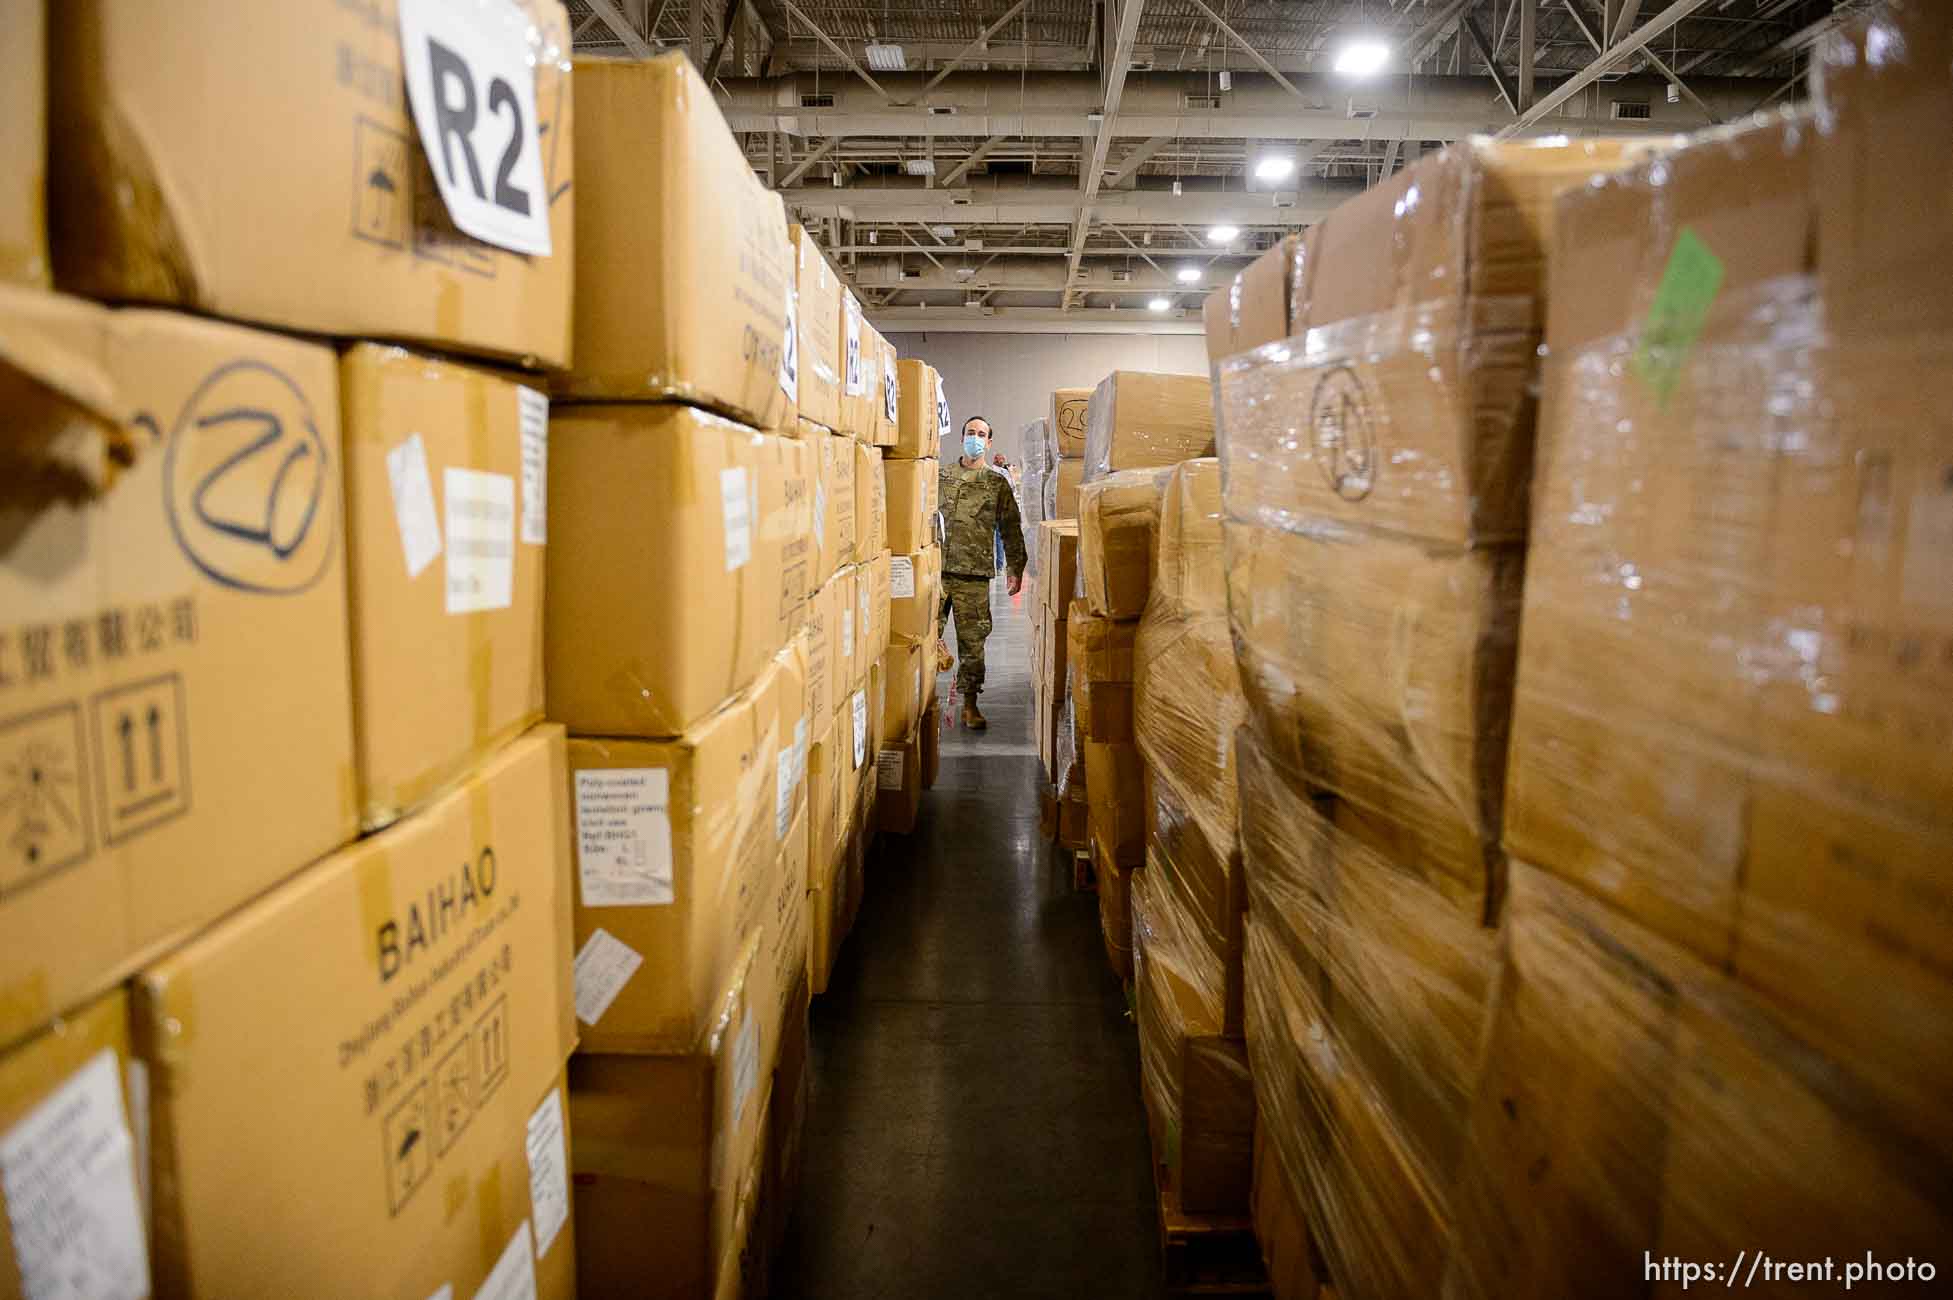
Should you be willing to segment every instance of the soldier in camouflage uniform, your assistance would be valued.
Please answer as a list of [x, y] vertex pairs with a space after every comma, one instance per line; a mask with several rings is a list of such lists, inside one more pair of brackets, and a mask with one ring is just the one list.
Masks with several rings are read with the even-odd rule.
[[945, 533], [943, 556], [944, 618], [953, 611], [959, 660], [957, 682], [963, 696], [963, 723], [977, 731], [988, 725], [976, 705], [985, 677], [984, 643], [992, 627], [989, 590], [996, 571], [994, 539], [1001, 536], [1012, 596], [1020, 592], [1027, 554], [1012, 482], [986, 464], [992, 429], [982, 417], [972, 417], [964, 423], [960, 458], [945, 462], [939, 471], [940, 503]]

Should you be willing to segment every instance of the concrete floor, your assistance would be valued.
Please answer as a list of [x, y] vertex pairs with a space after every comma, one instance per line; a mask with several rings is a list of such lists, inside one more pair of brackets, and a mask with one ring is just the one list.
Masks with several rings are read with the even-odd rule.
[[869, 867], [866, 903], [827, 993], [812, 1004], [813, 1072], [803, 1184], [779, 1276], [784, 1296], [840, 1300], [863, 1298], [1154, 1297], [1163, 1293], [1134, 1028], [1102, 948], [1095, 895], [1078, 892], [1038, 828], [1039, 762], [1031, 739], [1027, 621], [998, 583], [982, 706], [991, 724], [987, 733], [945, 732], [941, 776], [912, 836], [884, 836]]

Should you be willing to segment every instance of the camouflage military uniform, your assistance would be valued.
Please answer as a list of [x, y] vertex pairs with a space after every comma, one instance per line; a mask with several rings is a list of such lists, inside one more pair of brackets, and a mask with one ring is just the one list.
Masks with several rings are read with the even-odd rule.
[[948, 460], [939, 470], [940, 504], [945, 532], [943, 557], [944, 617], [954, 610], [958, 656], [958, 685], [967, 699], [973, 699], [982, 689], [985, 671], [984, 644], [992, 626], [989, 598], [990, 583], [995, 574], [994, 538], [1001, 533], [1008, 570], [1013, 577], [1023, 574], [1027, 556], [1017, 504], [1010, 480], [983, 465], [968, 469], [957, 460]]

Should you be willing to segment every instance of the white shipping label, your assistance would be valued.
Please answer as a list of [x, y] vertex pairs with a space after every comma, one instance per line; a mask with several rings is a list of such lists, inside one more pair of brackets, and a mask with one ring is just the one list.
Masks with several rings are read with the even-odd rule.
[[733, 1128], [737, 1127], [745, 1106], [759, 1080], [760, 1048], [760, 1032], [758, 1018], [748, 1011], [735, 1044], [734, 1055], [733, 1104]]
[[778, 753], [776, 763], [776, 838], [784, 841], [790, 825], [795, 785], [795, 768], [796, 750], [786, 747]]
[[386, 453], [386, 463], [393, 506], [409, 579], [417, 578], [441, 552], [441, 530], [423, 438], [416, 431]]
[[553, 1088], [527, 1120], [526, 1145], [535, 1236], [535, 1253], [538, 1258], [545, 1257], [569, 1216], [570, 1206], [563, 1110], [560, 1090]]
[[593, 1027], [598, 1023], [642, 963], [641, 955], [603, 929], [595, 929], [575, 957], [573, 965], [575, 1010], [579, 1020]]
[[852, 698], [853, 745], [853, 768], [858, 771], [864, 763], [866, 756], [867, 728], [867, 697], [865, 691], [856, 691]]
[[890, 791], [901, 791], [905, 772], [904, 753], [900, 748], [885, 747], [878, 752], [876, 764], [878, 789]]
[[451, 467], [444, 470], [444, 493], [446, 516], [446, 610], [450, 614], [507, 608], [512, 604], [515, 518], [515, 488], [512, 476]]
[[785, 305], [785, 325], [778, 379], [780, 387], [790, 401], [797, 401], [797, 380], [799, 357], [797, 315], [797, 288], [793, 275], [788, 275]]
[[400, 39], [408, 97], [421, 142], [449, 216], [460, 230], [477, 239], [525, 254], [550, 255], [549, 199], [544, 180], [529, 21], [512, 0], [399, 0]]
[[863, 359], [862, 318], [859, 303], [851, 291], [843, 290], [844, 313], [845, 391], [847, 396], [858, 397], [867, 394], [867, 377]]
[[747, 470], [743, 465], [720, 470], [725, 546], [725, 568], [727, 572], [736, 571], [750, 561], [752, 549], [752, 526], [754, 513]]
[[106, 1047], [0, 1138], [0, 1181], [24, 1296], [31, 1300], [135, 1300], [150, 1295], [148, 1263], [134, 1161], [134, 1143], [125, 1118], [116, 1052]]
[[891, 425], [899, 422], [898, 408], [900, 391], [896, 367], [891, 363], [886, 369], [884, 384], [884, 401], [885, 417]]
[[913, 559], [908, 556], [892, 556], [891, 561], [891, 599], [912, 599], [916, 593], [914, 565]]
[[935, 398], [937, 414], [938, 434], [939, 439], [947, 438], [950, 434], [950, 411], [941, 375], [937, 374], [935, 387], [936, 391]]
[[855, 629], [854, 607], [850, 605], [842, 610], [842, 659], [852, 659], [854, 653]]
[[547, 525], [547, 444], [549, 402], [546, 394], [524, 386], [518, 386], [517, 393], [521, 448], [521, 540], [524, 544], [541, 545], [546, 543]]
[[453, 1286], [450, 1282], [444, 1284], [429, 1296], [429, 1300], [453, 1300]]
[[537, 1294], [529, 1220], [525, 1219], [518, 1227], [495, 1265], [475, 1295], [475, 1300], [534, 1300]]
[[582, 769], [575, 774], [577, 849], [581, 903], [586, 907], [665, 905], [674, 902], [672, 833], [669, 812], [669, 771], [662, 768]]

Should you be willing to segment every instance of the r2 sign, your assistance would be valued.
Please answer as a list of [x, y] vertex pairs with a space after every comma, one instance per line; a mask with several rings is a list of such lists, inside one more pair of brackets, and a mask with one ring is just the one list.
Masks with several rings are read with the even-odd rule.
[[530, 24], [511, 0], [399, 0], [400, 33], [409, 101], [421, 141], [449, 215], [459, 229], [474, 238], [519, 252], [547, 257], [551, 251], [549, 208], [541, 157]]
[[949, 438], [951, 431], [951, 418], [949, 405], [947, 401], [943, 383], [939, 374], [936, 383], [936, 406], [938, 433], [940, 439]]

